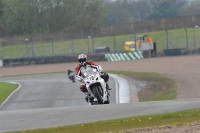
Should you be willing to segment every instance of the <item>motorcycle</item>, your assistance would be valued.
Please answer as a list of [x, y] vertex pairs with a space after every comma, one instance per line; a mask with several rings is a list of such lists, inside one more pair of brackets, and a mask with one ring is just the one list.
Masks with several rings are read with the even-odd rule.
[[103, 78], [102, 79], [100, 74], [96, 69], [92, 68], [83, 73], [83, 81], [85, 84], [89, 94], [89, 96], [87, 100], [89, 105], [105, 104], [109, 104], [110, 102], [109, 98], [110, 94], [107, 90], [106, 88], [106, 84]]
[[68, 78], [73, 82], [75, 82], [75, 73], [73, 71], [69, 70], [68, 71]]

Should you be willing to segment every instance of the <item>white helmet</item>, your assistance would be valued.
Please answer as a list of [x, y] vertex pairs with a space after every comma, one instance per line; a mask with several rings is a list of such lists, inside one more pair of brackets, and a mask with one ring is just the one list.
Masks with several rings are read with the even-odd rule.
[[86, 65], [87, 57], [85, 54], [80, 54], [78, 57], [79, 64], [82, 66]]

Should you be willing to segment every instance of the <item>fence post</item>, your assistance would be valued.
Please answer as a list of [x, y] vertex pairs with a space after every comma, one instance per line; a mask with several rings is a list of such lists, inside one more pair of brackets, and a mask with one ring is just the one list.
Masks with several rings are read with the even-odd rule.
[[93, 51], [93, 55], [94, 53], [94, 42], [93, 37], [92, 35], [92, 39]]
[[168, 39], [168, 32], [169, 31], [165, 30], [166, 34], [166, 42], [167, 50], [169, 48]]
[[186, 33], [186, 48], [188, 48], [188, 39], [187, 30], [188, 29], [184, 28]]
[[52, 41], [52, 55], [54, 55], [54, 49], [53, 38]]
[[134, 39], [135, 47], [135, 51], [137, 51], [137, 47], [136, 40], [136, 34], [133, 30]]
[[31, 37], [30, 41], [31, 45], [32, 57], [34, 57], [33, 46], [33, 42]]
[[114, 38], [113, 37], [114, 41], [114, 51], [116, 54], [116, 45], [115, 38], [115, 34], [113, 34]]
[[90, 38], [92, 37], [88, 36], [88, 55], [89, 53], [89, 46]]
[[25, 41], [26, 45], [26, 49], [27, 57], [28, 59], [28, 48], [27, 44], [28, 42], [28, 38], [26, 38]]
[[5, 58], [5, 54], [6, 54], [5, 50], [4, 46], [5, 48], [5, 42], [3, 42], [3, 58]]
[[74, 49], [73, 38], [72, 41], [72, 54], [74, 54]]

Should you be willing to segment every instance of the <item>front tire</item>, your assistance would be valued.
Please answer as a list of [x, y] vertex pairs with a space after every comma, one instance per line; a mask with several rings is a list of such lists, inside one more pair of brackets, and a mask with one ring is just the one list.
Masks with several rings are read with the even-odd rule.
[[94, 86], [93, 86], [92, 90], [91, 90], [93, 94], [97, 99], [99, 104], [103, 104], [103, 91], [101, 87], [97, 85], [96, 85]]

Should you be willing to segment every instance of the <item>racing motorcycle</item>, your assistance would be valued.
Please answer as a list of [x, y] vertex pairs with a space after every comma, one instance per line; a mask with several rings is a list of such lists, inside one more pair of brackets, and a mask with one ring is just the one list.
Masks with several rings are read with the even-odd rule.
[[89, 69], [85, 72], [83, 74], [83, 82], [84, 82], [89, 93], [88, 99], [85, 100], [87, 100], [89, 105], [105, 104], [109, 104], [110, 102], [109, 98], [110, 94], [107, 90], [106, 88], [106, 84], [103, 78], [102, 79], [100, 74], [96, 69], [92, 68], [90, 69]]
[[75, 82], [75, 73], [72, 71], [68, 69], [68, 78], [73, 82]]

